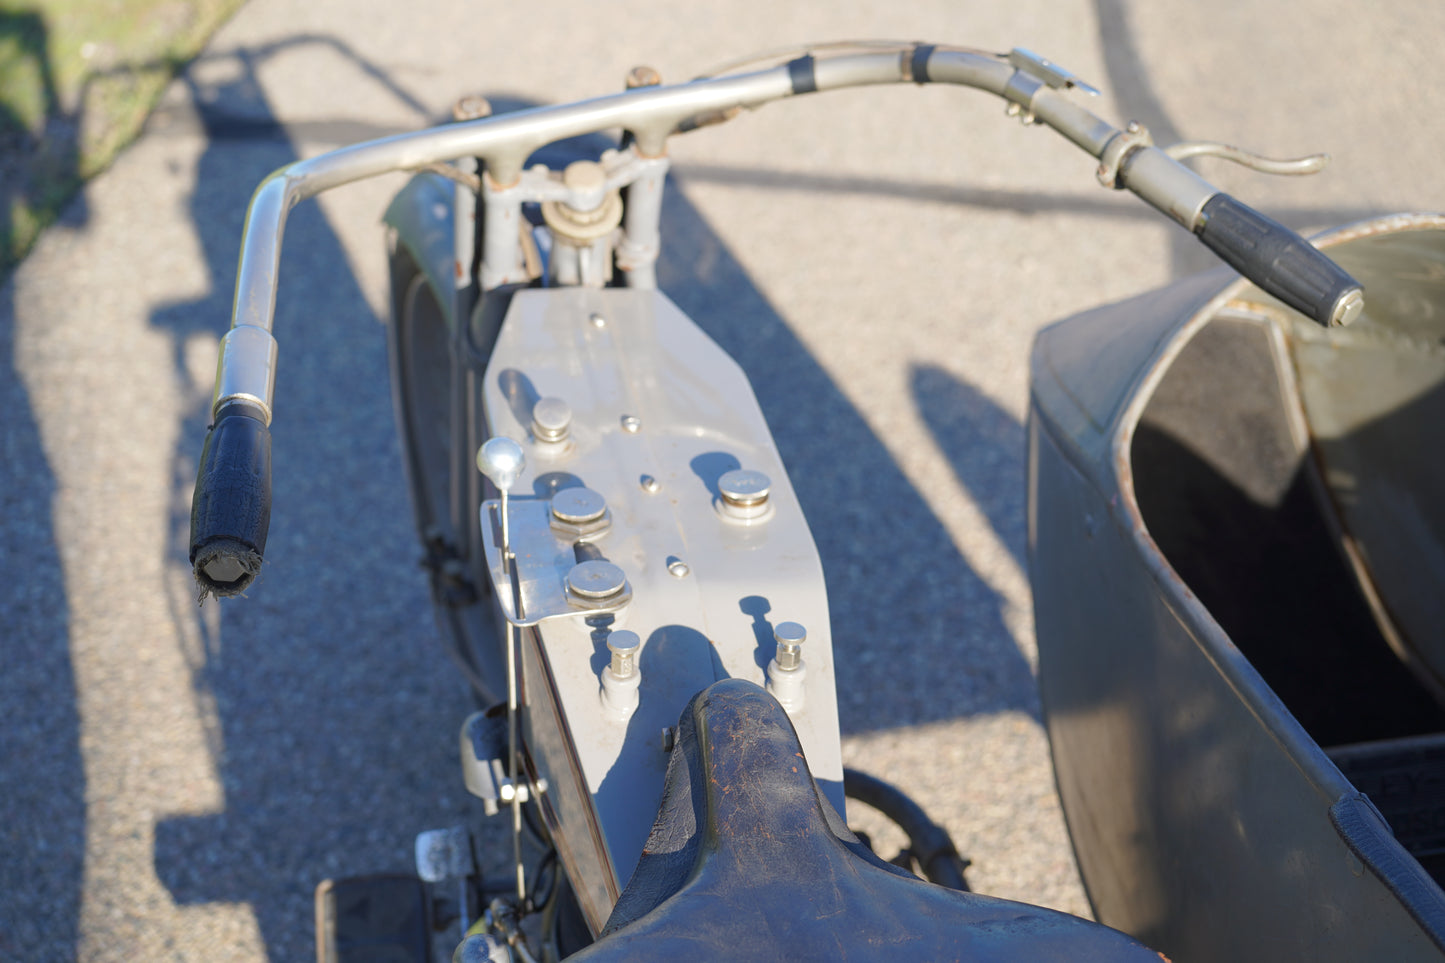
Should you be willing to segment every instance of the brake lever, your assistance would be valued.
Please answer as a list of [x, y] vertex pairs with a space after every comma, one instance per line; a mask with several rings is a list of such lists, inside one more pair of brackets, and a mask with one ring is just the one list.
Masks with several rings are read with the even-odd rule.
[[1199, 156], [1218, 157], [1265, 174], [1288, 176], [1300, 176], [1317, 173], [1325, 168], [1330, 162], [1330, 155], [1322, 153], [1313, 154], [1298, 158], [1279, 160], [1268, 158], [1225, 143], [1202, 141], [1178, 143], [1162, 149], [1164, 153], [1176, 161]]

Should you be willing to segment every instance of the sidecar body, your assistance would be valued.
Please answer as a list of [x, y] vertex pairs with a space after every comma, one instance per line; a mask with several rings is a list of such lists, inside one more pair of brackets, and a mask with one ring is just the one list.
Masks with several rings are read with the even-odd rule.
[[1064, 321], [1042, 332], [1033, 350], [1029, 450], [1029, 538], [1040, 654], [1040, 683], [1061, 797], [1087, 891], [1100, 920], [1133, 934], [1175, 959], [1445, 960], [1445, 586], [1445, 218], [1411, 214], [1336, 231], [1318, 242], [1366, 287], [1366, 314], [1351, 328], [1322, 330], [1227, 271], [1216, 272]]

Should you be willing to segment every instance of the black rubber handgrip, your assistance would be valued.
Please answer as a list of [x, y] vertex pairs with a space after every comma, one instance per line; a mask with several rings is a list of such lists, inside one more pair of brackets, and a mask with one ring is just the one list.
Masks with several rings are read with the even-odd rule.
[[1325, 326], [1347, 324], [1358, 314], [1362, 304], [1362, 286], [1329, 258], [1296, 233], [1222, 192], [1205, 202], [1196, 232], [1204, 244], [1231, 266], [1268, 293]]
[[234, 401], [223, 408], [208, 433], [201, 457], [192, 504], [190, 558], [203, 601], [208, 594], [227, 598], [243, 592], [259, 574], [264, 554], [271, 510], [271, 438], [264, 414], [258, 406]]

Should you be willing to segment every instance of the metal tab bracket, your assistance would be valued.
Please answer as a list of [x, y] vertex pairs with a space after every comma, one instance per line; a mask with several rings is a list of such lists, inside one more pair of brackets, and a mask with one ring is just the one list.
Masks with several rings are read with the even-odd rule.
[[[569, 586], [568, 575], [578, 567], [572, 543], [559, 535], [553, 524], [553, 514], [550, 499], [509, 499], [508, 518], [512, 556], [511, 572], [504, 563], [501, 540], [501, 504], [499, 500], [486, 500], [481, 509], [485, 553], [497, 600], [501, 605], [508, 622], [518, 627], [534, 626], [549, 620], [578, 615], [590, 616], [618, 612], [630, 602], [632, 595], [630, 583], [623, 577], [620, 589], [603, 597], [591, 595], [581, 598]], [[591, 565], [609, 563], [584, 562]]]
[[1024, 48], [1014, 48], [1008, 55], [1008, 62], [1017, 69], [1034, 77], [1053, 89], [1071, 89], [1076, 88], [1092, 96], [1100, 96], [1100, 90], [1083, 81], [1070, 71]]

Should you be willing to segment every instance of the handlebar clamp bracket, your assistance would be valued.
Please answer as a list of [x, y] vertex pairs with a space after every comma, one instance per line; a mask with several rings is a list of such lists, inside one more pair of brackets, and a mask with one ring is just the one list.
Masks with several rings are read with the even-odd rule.
[[1145, 126], [1136, 121], [1131, 121], [1126, 127], [1112, 138], [1105, 146], [1100, 156], [1100, 163], [1096, 173], [1100, 184], [1106, 188], [1118, 190], [1125, 187], [1120, 178], [1120, 171], [1130, 157], [1137, 149], [1154, 146], [1152, 136]]

